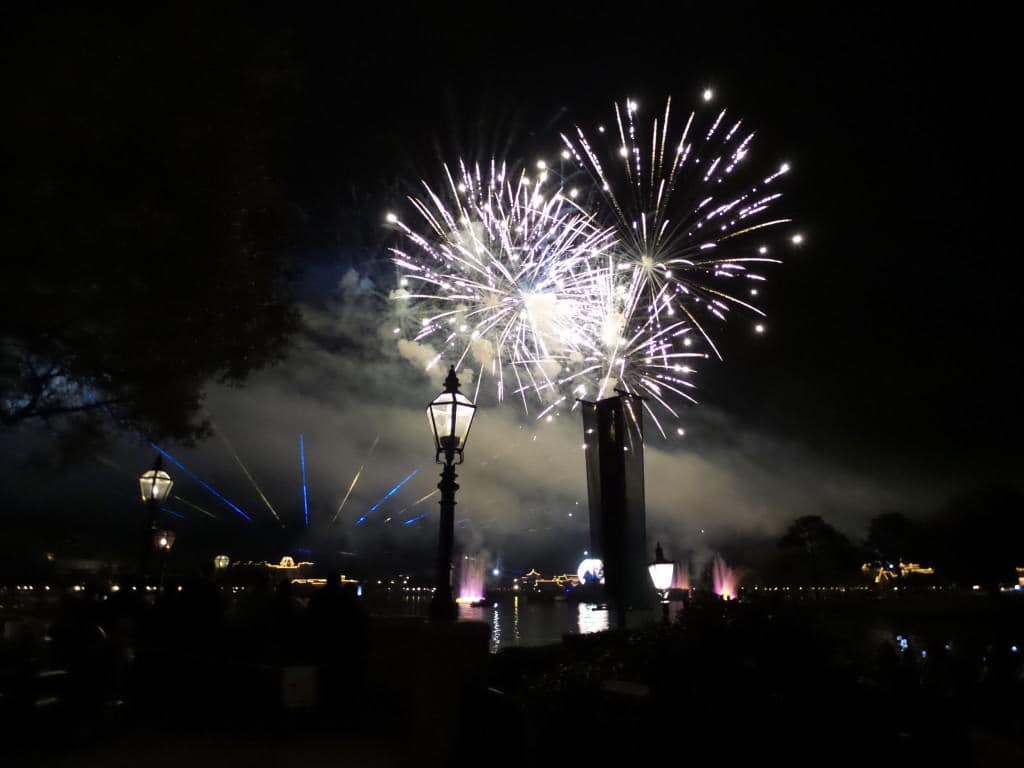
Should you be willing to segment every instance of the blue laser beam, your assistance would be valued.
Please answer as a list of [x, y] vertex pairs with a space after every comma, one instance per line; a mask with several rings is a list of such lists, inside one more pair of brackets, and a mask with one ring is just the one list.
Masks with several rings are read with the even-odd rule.
[[419, 469], [415, 469], [385, 494], [385, 496], [376, 503], [369, 509], [369, 513], [375, 512], [391, 497], [399, 490], [413, 477], [419, 472]]
[[247, 521], [251, 523], [251, 517], [235, 504], [214, 488], [185, 467], [182, 463], [156, 444], [151, 442], [151, 447], [170, 461], [187, 475], [198, 483], [205, 489], [215, 496], [240, 515]]
[[412, 524], [427, 517], [429, 513], [424, 513], [407, 520], [402, 523], [403, 526], [407, 526]]
[[380, 500], [370, 507], [367, 513], [361, 516], [355, 521], [355, 525], [360, 525], [367, 520], [368, 515], [376, 511], [390, 498], [396, 493], [413, 477], [420, 471], [416, 468], [387, 492]]
[[300, 458], [302, 477], [303, 500], [304, 518], [305, 526], [309, 527], [309, 522], [308, 495], [306, 473], [306, 467], [304, 445], [304, 437], [301, 433], [299, 436]]
[[185, 515], [170, 509], [166, 508], [161, 508], [161, 511], [168, 514], [180, 519], [187, 519]]

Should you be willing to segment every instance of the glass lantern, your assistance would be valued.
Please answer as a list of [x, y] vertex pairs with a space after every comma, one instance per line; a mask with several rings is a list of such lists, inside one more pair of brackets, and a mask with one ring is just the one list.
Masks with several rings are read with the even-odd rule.
[[466, 397], [459, 392], [460, 385], [453, 366], [451, 366], [445, 384], [445, 390], [429, 404], [427, 409], [428, 419], [434, 436], [436, 452], [436, 459], [439, 463], [443, 453], [447, 462], [457, 456], [461, 464], [464, 450], [475, 412], [476, 406]]
[[650, 564], [648, 568], [651, 579], [654, 586], [660, 593], [665, 594], [671, 587], [674, 568], [674, 562], [665, 559], [661, 545], [658, 543], [656, 547], [656, 553], [655, 560]]
[[168, 473], [162, 469], [162, 459], [158, 456], [155, 461], [152, 469], [143, 472], [139, 479], [141, 497], [144, 502], [162, 504], [169, 496], [174, 483]]

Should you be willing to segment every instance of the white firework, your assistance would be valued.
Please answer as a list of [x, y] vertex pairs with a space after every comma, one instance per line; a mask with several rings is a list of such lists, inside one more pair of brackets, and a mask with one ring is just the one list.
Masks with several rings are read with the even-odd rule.
[[424, 181], [422, 195], [408, 198], [421, 219], [425, 231], [409, 226], [395, 214], [388, 214], [388, 222], [399, 228], [412, 247], [392, 249], [393, 260], [399, 270], [399, 287], [394, 300], [422, 308], [421, 325], [411, 340], [429, 370], [444, 356], [458, 368], [467, 367], [477, 372], [477, 391], [484, 376], [491, 375], [500, 401], [511, 389], [529, 410], [528, 394], [536, 395], [543, 403], [558, 399], [560, 374], [580, 362], [589, 345], [581, 315], [589, 306], [581, 278], [612, 241], [611, 234], [597, 227], [592, 216], [569, 199], [542, 168], [534, 176], [492, 161], [486, 170], [459, 162], [457, 174], [444, 166], [445, 185], [437, 191]]

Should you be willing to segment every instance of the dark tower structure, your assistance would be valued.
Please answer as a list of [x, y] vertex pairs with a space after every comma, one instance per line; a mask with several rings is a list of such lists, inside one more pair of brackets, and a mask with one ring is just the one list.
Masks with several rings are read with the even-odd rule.
[[644, 477], [643, 406], [641, 397], [616, 389], [616, 396], [595, 402], [583, 401], [582, 406], [590, 520], [591, 554], [603, 561], [606, 592], [617, 611], [620, 625], [624, 623], [624, 607], [649, 605], [653, 594], [647, 571]]

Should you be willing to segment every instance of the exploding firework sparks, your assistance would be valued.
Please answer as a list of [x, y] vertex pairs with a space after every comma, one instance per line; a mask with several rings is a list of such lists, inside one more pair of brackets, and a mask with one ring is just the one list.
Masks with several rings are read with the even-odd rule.
[[[528, 393], [542, 401], [537, 418], [550, 420], [578, 398], [604, 398], [618, 388], [645, 396], [644, 405], [663, 437], [666, 433], [650, 402], [678, 418], [677, 401], [694, 401], [691, 363], [721, 354], [715, 340], [717, 326], [737, 310], [756, 317], [755, 333], [764, 333], [763, 313], [754, 303], [764, 278], [757, 267], [778, 262], [768, 238], [791, 220], [770, 215], [780, 196], [776, 181], [790, 170], [785, 162], [767, 174], [747, 170], [754, 134], [724, 109], [713, 108], [711, 90], [703, 92], [703, 107], [690, 113], [677, 131], [669, 101], [647, 130], [639, 121], [636, 101], [615, 106], [615, 131], [599, 126], [595, 142], [581, 129], [562, 136], [560, 173], [538, 160], [532, 176], [492, 162], [488, 172], [460, 164], [456, 175], [445, 167], [445, 185], [439, 194], [424, 181], [425, 196], [410, 200], [427, 227], [420, 233], [391, 213], [387, 220], [401, 230], [412, 247], [392, 250], [400, 274], [396, 300], [425, 311], [411, 340], [428, 370], [443, 357], [477, 371], [477, 387], [488, 372], [496, 382], [499, 401], [507, 394], [506, 369], [513, 378], [512, 389], [529, 412]], [[803, 235], [790, 234], [788, 242], [799, 246]]]
[[559, 374], [565, 368], [579, 363], [589, 342], [580, 334], [580, 319], [587, 302], [581, 275], [587, 275], [589, 262], [610, 243], [609, 234], [595, 226], [592, 217], [568, 198], [543, 168], [532, 177], [493, 161], [486, 172], [460, 164], [456, 175], [445, 165], [445, 187], [438, 193], [424, 181], [424, 196], [409, 199], [425, 224], [426, 235], [415, 230], [391, 213], [387, 221], [399, 228], [414, 248], [391, 250], [400, 274], [397, 301], [416, 303], [426, 309], [412, 342], [425, 350], [424, 363], [428, 370], [443, 356], [451, 357], [457, 368], [468, 367], [477, 372], [477, 392], [485, 374], [493, 377], [499, 401], [511, 390], [529, 410], [528, 392], [548, 402], [557, 398]]
[[[785, 162], [768, 174], [746, 173], [754, 134], [725, 110], [709, 107], [713, 94], [705, 90], [702, 109], [690, 112], [677, 133], [674, 129], [670, 98], [647, 132], [637, 117], [639, 108], [635, 101], [614, 105], [616, 131], [599, 131], [595, 142], [579, 127], [573, 135], [562, 134], [564, 153], [584, 171], [593, 188], [589, 197], [601, 221], [610, 221], [616, 236], [615, 246], [607, 250], [607, 262], [595, 285], [591, 335], [601, 350], [597, 397], [608, 396], [615, 387], [644, 395], [677, 416], [671, 401], [677, 397], [693, 401], [690, 358], [722, 357], [714, 339], [714, 327], [738, 309], [762, 318], [764, 314], [753, 302], [764, 276], [755, 270], [763, 264], [778, 263], [764, 237], [791, 220], [771, 217], [771, 208], [781, 197], [776, 181], [790, 170]], [[651, 408], [644, 403], [661, 432], [666, 434]], [[764, 325], [758, 321], [755, 331], [762, 334]]]

